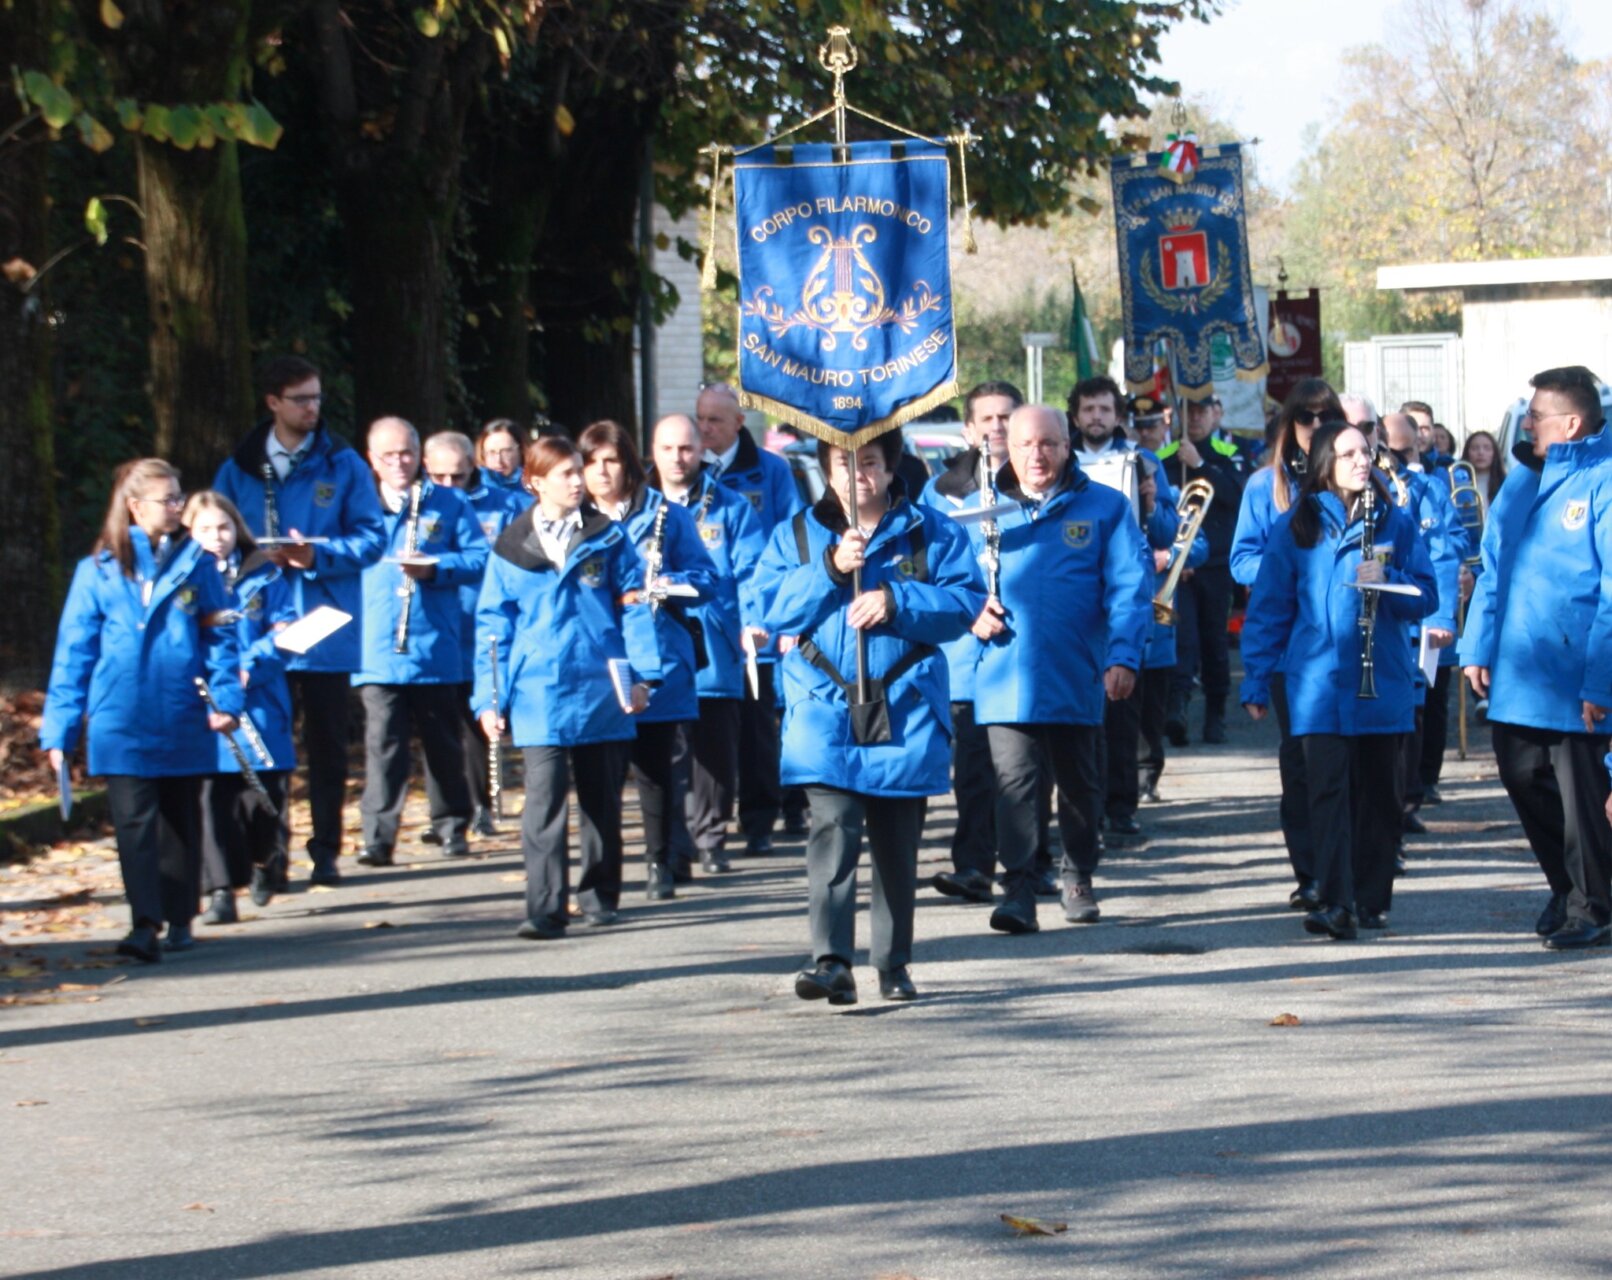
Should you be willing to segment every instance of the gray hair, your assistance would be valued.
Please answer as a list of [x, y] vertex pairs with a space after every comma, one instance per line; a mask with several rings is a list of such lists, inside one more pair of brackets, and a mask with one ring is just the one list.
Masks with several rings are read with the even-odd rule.
[[411, 438], [414, 450], [418, 453], [420, 445], [420, 436], [413, 424], [398, 416], [392, 415], [386, 415], [378, 418], [371, 422], [366, 432], [366, 446], [372, 441], [375, 432], [383, 426], [400, 425], [407, 430]]
[[468, 436], [461, 432], [445, 430], [434, 433], [426, 440], [424, 446], [424, 452], [427, 456], [435, 449], [451, 448], [457, 451], [463, 458], [474, 462], [475, 446]]

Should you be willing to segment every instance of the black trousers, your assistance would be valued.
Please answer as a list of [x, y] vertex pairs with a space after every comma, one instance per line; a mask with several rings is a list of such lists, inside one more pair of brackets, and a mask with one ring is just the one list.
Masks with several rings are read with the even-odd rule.
[[1089, 882], [1098, 862], [1097, 830], [1102, 801], [1099, 755], [1103, 732], [1098, 726], [1051, 724], [993, 724], [986, 727], [997, 781], [996, 823], [999, 859], [1004, 871], [1004, 888], [1010, 897], [1029, 897], [1033, 892], [1030, 884], [1038, 838], [1037, 796], [1045, 760], [1057, 787], [1057, 811], [1062, 847], [1062, 872], [1066, 881]]
[[425, 758], [428, 792], [434, 795], [432, 824], [448, 847], [464, 845], [472, 810], [465, 775], [459, 711], [459, 686], [442, 684], [396, 685], [369, 684], [359, 689], [366, 714], [366, 783], [361, 804], [364, 848], [389, 853], [395, 849], [410, 772], [410, 739], [417, 731]]
[[1401, 734], [1347, 736], [1316, 734], [1296, 738], [1304, 754], [1311, 826], [1314, 836], [1314, 878], [1319, 882], [1322, 901], [1330, 906], [1351, 906], [1363, 914], [1389, 910], [1400, 827], [1401, 803], [1398, 781]]
[[749, 842], [771, 833], [782, 809], [782, 793], [780, 781], [780, 737], [775, 694], [775, 663], [758, 663], [760, 698], [752, 698], [747, 682], [743, 698], [739, 729], [738, 788], [739, 824]]
[[196, 913], [200, 889], [200, 850], [198, 838], [200, 777], [149, 777], [110, 775], [105, 778], [109, 810], [114, 829], [123, 883], [134, 926], [188, 925]]
[[1609, 739], [1604, 735], [1573, 734], [1491, 722], [1491, 734], [1501, 779], [1553, 894], [1566, 894], [1568, 923], [1604, 925], [1612, 921], [1612, 834], [1603, 811], [1610, 787], [1604, 761]]
[[1423, 791], [1428, 787], [1435, 786], [1439, 781], [1448, 744], [1449, 712], [1452, 682], [1458, 677], [1459, 668], [1455, 666], [1440, 666], [1437, 671], [1436, 682], [1430, 691], [1426, 702], [1422, 746], [1419, 763], [1419, 776]]
[[1284, 675], [1277, 673], [1271, 677], [1269, 685], [1272, 711], [1277, 719], [1280, 737], [1278, 760], [1281, 791], [1279, 819], [1292, 870], [1299, 885], [1316, 878], [1305, 754], [1302, 742], [1291, 734]]
[[742, 709], [740, 699], [700, 698], [698, 719], [684, 728], [690, 747], [690, 782], [686, 806], [687, 828], [694, 847], [702, 856], [708, 852], [721, 853], [725, 845], [728, 824], [732, 815], [739, 768]]
[[954, 734], [952, 744], [953, 785], [957, 814], [950, 850], [953, 867], [958, 874], [974, 872], [990, 877], [994, 871], [996, 852], [995, 808], [996, 796], [995, 776], [987, 730], [975, 722], [973, 702], [952, 702], [951, 706]]
[[545, 746], [524, 748], [525, 800], [522, 822], [522, 850], [527, 880], [526, 918], [567, 924], [569, 899], [568, 792], [574, 775], [579, 811], [580, 873], [577, 898], [584, 912], [615, 910], [620, 900], [623, 853], [621, 799], [631, 744], [626, 741], [580, 745], [572, 748]]
[[1104, 812], [1109, 819], [1134, 818], [1139, 803], [1139, 778], [1138, 757], [1141, 723], [1141, 700], [1138, 687], [1130, 695], [1119, 701], [1105, 699], [1102, 749], [1100, 764], [1105, 799]]
[[[293, 700], [293, 715], [301, 717], [302, 757], [306, 767], [312, 832], [307, 847], [316, 870], [333, 868], [342, 846], [342, 814], [348, 777], [351, 683], [347, 673], [291, 672], [287, 677]], [[282, 811], [282, 848], [289, 849], [289, 807]]]
[[1174, 603], [1177, 610], [1177, 647], [1176, 692], [1184, 704], [1190, 696], [1193, 680], [1200, 675], [1208, 708], [1223, 710], [1230, 690], [1230, 664], [1227, 631], [1233, 588], [1229, 565], [1206, 565], [1195, 570], [1179, 584]]
[[1165, 723], [1172, 686], [1176, 673], [1175, 667], [1145, 669], [1139, 673], [1136, 695], [1138, 700], [1140, 745], [1140, 784], [1151, 790], [1156, 787], [1165, 767], [1166, 757]]
[[[266, 863], [279, 852], [279, 820], [269, 817], [248, 804], [249, 788], [238, 773], [208, 775], [200, 783], [201, 889], [205, 894], [249, 885], [253, 868]], [[283, 815], [288, 800], [289, 771], [277, 770], [257, 773], [276, 810]]]
[[1420, 766], [1424, 740], [1425, 707], [1416, 707], [1414, 725], [1410, 732], [1400, 736], [1399, 745], [1400, 762], [1399, 767], [1399, 791], [1403, 809], [1414, 810], [1420, 807], [1423, 794]]
[[[464, 755], [464, 776], [474, 810], [490, 807], [489, 779], [490, 773], [488, 741], [470, 705], [473, 684], [464, 683], [452, 686], [459, 716], [461, 744]], [[426, 773], [426, 783], [432, 821], [446, 816], [448, 801], [436, 784], [435, 775], [428, 769]]]
[[854, 962], [856, 887], [864, 830], [870, 853], [871, 873], [869, 961], [882, 972], [911, 963], [918, 852], [925, 812], [925, 799], [870, 796], [824, 787], [807, 787], [811, 826], [806, 849], [811, 945], [815, 961], [836, 958], [849, 965]]
[[643, 824], [646, 862], [651, 865], [670, 868], [675, 850], [688, 848], [688, 837], [678, 829], [686, 827], [687, 776], [680, 767], [678, 744], [682, 722], [639, 723], [635, 741], [631, 744], [630, 759], [636, 779]]

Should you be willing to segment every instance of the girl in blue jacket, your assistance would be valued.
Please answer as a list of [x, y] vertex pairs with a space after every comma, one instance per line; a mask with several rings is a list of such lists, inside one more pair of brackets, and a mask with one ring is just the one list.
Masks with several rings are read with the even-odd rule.
[[481, 470], [483, 482], [496, 489], [516, 496], [523, 508], [531, 504], [531, 497], [524, 487], [522, 471], [522, 450], [518, 426], [511, 419], [497, 418], [489, 421], [483, 426], [475, 445], [475, 460]]
[[[527, 874], [526, 919], [517, 932], [524, 939], [553, 939], [565, 936], [569, 912], [567, 794], [574, 770], [580, 811], [581, 869], [578, 897], [587, 925], [608, 925], [617, 919], [622, 867], [621, 795], [636, 716], [649, 705], [649, 684], [660, 676], [660, 660], [648, 611], [629, 609], [624, 601], [643, 586], [638, 557], [623, 527], [585, 503], [582, 456], [568, 439], [548, 436], [528, 448], [524, 477], [539, 501], [501, 534], [490, 557], [478, 608], [474, 707], [488, 739], [509, 728], [526, 764], [521, 846]], [[496, 695], [489, 641], [497, 639]]]
[[[847, 451], [819, 445], [819, 459], [831, 488], [816, 505], [777, 526], [757, 570], [757, 591], [766, 603], [765, 628], [772, 634], [797, 638], [782, 662], [785, 705], [781, 781], [807, 789], [811, 826], [806, 853], [814, 967], [796, 977], [796, 995], [844, 1006], [857, 1000], [853, 974], [856, 870], [865, 826], [872, 859], [872, 958], [885, 999], [911, 1000], [917, 995], [907, 970], [911, 956], [917, 853], [927, 796], [948, 790], [951, 733], [949, 679], [940, 645], [961, 635], [984, 606], [983, 582], [967, 539], [956, 522], [890, 491], [903, 446], [897, 429], [857, 451], [858, 485], [853, 509]], [[866, 683], [858, 680], [858, 645], [864, 647]]]
[[[195, 833], [199, 779], [217, 769], [214, 733], [233, 730], [244, 703], [235, 631], [216, 618], [230, 603], [213, 559], [180, 531], [181, 496], [178, 471], [161, 459], [142, 459], [119, 468], [101, 533], [88, 557], [78, 563], [61, 619], [41, 730], [41, 744], [60, 773], [88, 722], [89, 772], [104, 777], [133, 926], [117, 951], [147, 963], [161, 959], [158, 936], [166, 921], [168, 950], [179, 951], [195, 945], [191, 931], [199, 890], [199, 849]], [[198, 675], [208, 680], [221, 711], [209, 712], [194, 683]]]
[[[1357, 927], [1384, 928], [1390, 901], [1400, 816], [1399, 737], [1414, 726], [1416, 660], [1403, 629], [1439, 608], [1438, 586], [1417, 525], [1393, 500], [1372, 467], [1372, 448], [1359, 428], [1331, 423], [1314, 433], [1308, 467], [1296, 504], [1272, 529], [1249, 605], [1242, 641], [1245, 676], [1240, 699], [1257, 721], [1270, 705], [1272, 676], [1284, 673], [1291, 733], [1303, 754], [1319, 904], [1304, 917], [1306, 930], [1340, 939], [1357, 937]], [[1376, 697], [1363, 695], [1364, 612], [1374, 598], [1377, 622], [1372, 641]], [[1411, 589], [1397, 593], [1361, 589], [1382, 584]], [[1374, 556], [1362, 558], [1363, 538], [1369, 533]], [[1369, 484], [1371, 522], [1364, 521]]]
[[[284, 811], [295, 757], [291, 735], [292, 709], [282, 650], [275, 645], [275, 635], [296, 619], [293, 593], [282, 572], [259, 552], [235, 505], [213, 490], [191, 495], [181, 518], [191, 537], [213, 559], [232, 597], [230, 606], [240, 652], [240, 682], [246, 692], [242, 731], [230, 735], [247, 756], [276, 814]], [[201, 787], [202, 889], [210, 904], [202, 919], [207, 925], [239, 922], [234, 890], [250, 884], [254, 903], [266, 906], [284, 869], [278, 838], [278, 819], [255, 801], [224, 735], [219, 735], [214, 770]], [[243, 726], [249, 720], [270, 759], [264, 761]]]
[[[638, 556], [646, 586], [627, 605], [633, 612], [650, 615], [660, 655], [660, 681], [648, 708], [637, 718], [637, 734], [629, 756], [637, 779], [645, 836], [647, 895], [652, 901], [672, 898], [674, 849], [687, 861], [691, 844], [684, 811], [688, 782], [686, 762], [674, 768], [679, 733], [699, 718], [695, 673], [707, 657], [703, 630], [696, 636], [688, 609], [711, 598], [717, 574], [688, 510], [647, 485], [644, 465], [630, 434], [612, 420], [593, 423], [579, 437], [586, 489], [594, 507], [621, 524]], [[660, 599], [647, 592], [670, 584], [694, 589], [696, 595]], [[648, 581], [652, 561], [656, 561], [654, 582]]]

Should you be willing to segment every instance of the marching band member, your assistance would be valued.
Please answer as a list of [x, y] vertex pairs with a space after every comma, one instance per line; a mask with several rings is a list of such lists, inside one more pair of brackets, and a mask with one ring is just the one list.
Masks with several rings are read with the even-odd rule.
[[989, 600], [972, 627], [983, 646], [976, 668], [976, 721], [986, 726], [996, 775], [998, 858], [1004, 869], [1005, 899], [990, 917], [991, 928], [1013, 934], [1037, 930], [1033, 876], [1037, 816], [1036, 795], [1043, 752], [1056, 781], [1063, 847], [1064, 913], [1071, 922], [1092, 923], [1100, 916], [1091, 878], [1098, 862], [1097, 824], [1102, 804], [1099, 758], [1104, 702], [1125, 698], [1133, 691], [1152, 614], [1144, 539], [1127, 500], [1119, 492], [1088, 480], [1071, 456], [1068, 418], [1045, 404], [1015, 409], [1008, 428], [1009, 467], [1001, 476], [1001, 493], [1020, 508], [1001, 517], [1002, 559], [1000, 599]]
[[[256, 538], [301, 536], [318, 541], [282, 544], [267, 551], [270, 559], [286, 573], [299, 617], [324, 604], [358, 618], [362, 610], [360, 572], [383, 555], [385, 536], [373, 478], [363, 458], [322, 424], [320, 370], [300, 357], [279, 357], [266, 364], [259, 382], [268, 417], [247, 436], [219, 469], [212, 487], [234, 503]], [[360, 665], [360, 626], [348, 626], [303, 655], [291, 655], [286, 665], [294, 706], [301, 719], [312, 829], [307, 848], [313, 865], [309, 883], [332, 886], [341, 880], [342, 814], [348, 774], [350, 675]], [[282, 810], [282, 846], [289, 842], [289, 811]]]
[[[719, 874], [730, 870], [725, 844], [738, 786], [741, 707], [746, 683], [742, 630], [765, 636], [760, 624], [761, 606], [754, 589], [754, 571], [767, 542], [752, 504], [740, 494], [718, 483], [702, 460], [702, 439], [691, 417], [675, 413], [658, 421], [652, 441], [653, 469], [647, 480], [671, 502], [691, 513], [698, 537], [716, 572], [708, 594], [688, 611], [702, 632], [707, 662], [696, 672], [697, 717], [684, 728], [678, 752], [687, 754], [690, 777], [685, 809], [687, 833], [706, 873]], [[691, 875], [686, 852], [674, 848], [673, 879], [683, 881]]]
[[[1271, 678], [1284, 672], [1291, 738], [1303, 752], [1318, 901], [1303, 920], [1306, 931], [1342, 940], [1357, 937], [1359, 928], [1385, 928], [1391, 897], [1398, 826], [1397, 786], [1398, 736], [1408, 731], [1413, 719], [1415, 656], [1401, 629], [1439, 608], [1437, 583], [1414, 521], [1396, 505], [1373, 468], [1373, 449], [1359, 429], [1337, 421], [1312, 432], [1302, 485], [1289, 512], [1274, 524], [1264, 547], [1241, 641], [1246, 675], [1240, 697], [1254, 719], [1262, 719], [1272, 699]], [[1354, 583], [1411, 586], [1415, 594], [1367, 593]], [[1386, 625], [1375, 635], [1361, 624], [1374, 610]], [[1376, 697], [1365, 693], [1374, 677]]]
[[[240, 682], [246, 691], [243, 721], [249, 721], [272, 760], [257, 758], [253, 742], [236, 736], [277, 815], [285, 809], [295, 755], [291, 735], [291, 698], [284, 671], [286, 655], [275, 645], [275, 634], [296, 620], [291, 591], [281, 571], [257, 551], [241, 516], [229, 500], [214, 491], [203, 491], [188, 498], [181, 520], [193, 540], [214, 560], [231, 597], [240, 656]], [[250, 885], [253, 902], [262, 907], [271, 900], [277, 880], [279, 822], [257, 804], [224, 735], [217, 742], [215, 770], [201, 785], [202, 890], [209, 904], [202, 918], [205, 924], [238, 923], [235, 890]]]
[[693, 516], [680, 504], [669, 502], [660, 491], [648, 487], [642, 461], [629, 433], [614, 421], [604, 420], [586, 427], [578, 442], [584, 464], [584, 480], [590, 501], [601, 512], [621, 524], [638, 555], [646, 584], [631, 608], [652, 614], [660, 657], [660, 681], [649, 707], [636, 717], [636, 735], [629, 758], [637, 777], [644, 832], [648, 898], [661, 901], [674, 896], [672, 864], [675, 850], [689, 843], [685, 814], [686, 766], [678, 757], [678, 736], [699, 714], [695, 680], [700, 658], [685, 598], [665, 598], [651, 606], [653, 589], [675, 584], [695, 589], [691, 604], [711, 596], [717, 571], [703, 548]]
[[[982, 904], [994, 904], [993, 874], [996, 856], [995, 810], [996, 798], [995, 778], [986, 731], [974, 721], [975, 668], [981, 641], [967, 631], [942, 647], [947, 658], [952, 724], [952, 775], [957, 817], [950, 845], [952, 869], [935, 874], [932, 887], [944, 895]], [[975, 386], [965, 397], [963, 437], [969, 447], [954, 457], [925, 488], [919, 501], [947, 515], [985, 504], [981, 483], [982, 460], [989, 455], [994, 493], [996, 475], [1007, 466], [1007, 423], [1012, 413], [1024, 401], [1021, 392], [1008, 381], [988, 381]], [[984, 532], [975, 525], [967, 534], [978, 556], [986, 556]]]
[[[1253, 587], [1274, 524], [1292, 507], [1306, 473], [1311, 440], [1320, 422], [1344, 420], [1344, 410], [1331, 386], [1320, 378], [1309, 378], [1296, 383], [1278, 413], [1270, 460], [1252, 475], [1245, 486], [1230, 554], [1231, 575], [1238, 584]], [[1296, 885], [1289, 898], [1289, 908], [1311, 911], [1319, 906], [1303, 749], [1290, 734], [1285, 679], [1280, 669], [1269, 680], [1270, 701], [1280, 732], [1278, 759], [1281, 790], [1280, 823]]]
[[[703, 388], [696, 403], [696, 422], [705, 447], [705, 463], [718, 482], [750, 501], [766, 538], [778, 524], [794, 515], [804, 505], [787, 461], [759, 448], [745, 425], [737, 394], [724, 383]], [[759, 697], [745, 688], [740, 730], [738, 812], [748, 855], [771, 852], [773, 828], [783, 806], [779, 779], [779, 741], [774, 671], [777, 653], [763, 636], [758, 642]]]
[[489, 420], [483, 427], [475, 444], [475, 461], [481, 470], [483, 482], [490, 487], [513, 494], [523, 507], [531, 505], [531, 498], [522, 485], [522, 451], [519, 427], [507, 417]]
[[[488, 564], [478, 608], [474, 706], [489, 741], [509, 728], [525, 759], [525, 801], [522, 819], [522, 850], [526, 871], [526, 919], [516, 933], [527, 940], [564, 938], [569, 921], [567, 798], [574, 772], [580, 814], [581, 872], [578, 896], [585, 924], [607, 926], [618, 918], [622, 864], [621, 799], [636, 715], [649, 705], [649, 682], [659, 678], [660, 663], [652, 623], [622, 600], [643, 587], [638, 558], [623, 527], [584, 502], [583, 462], [576, 446], [562, 436], [548, 436], [528, 447], [523, 478], [538, 501], [501, 533]], [[618, 692], [610, 663], [619, 658], [631, 661]], [[495, 675], [490, 641], [495, 641], [498, 667]]]
[[[918, 855], [926, 798], [948, 789], [948, 679], [939, 646], [961, 634], [984, 602], [981, 579], [967, 540], [954, 522], [890, 489], [903, 444], [899, 428], [858, 449], [854, 495], [848, 452], [821, 443], [817, 449], [830, 489], [817, 504], [775, 528], [756, 575], [770, 633], [798, 637], [783, 662], [786, 703], [782, 775], [785, 783], [807, 788], [811, 821], [806, 854], [813, 967], [796, 977], [796, 995], [846, 1006], [858, 998], [853, 974], [856, 874], [865, 828], [872, 861], [872, 960], [884, 999], [911, 1000], [918, 994], [909, 976]], [[858, 644], [865, 646], [866, 689], [859, 690]]]
[[410, 771], [410, 737], [417, 732], [423, 749], [433, 803], [430, 821], [448, 856], [465, 856], [472, 806], [459, 727], [458, 693], [463, 673], [459, 587], [480, 581], [489, 552], [474, 511], [460, 493], [419, 478], [420, 442], [414, 426], [399, 417], [382, 417], [368, 429], [368, 452], [385, 512], [388, 558], [363, 570], [363, 658], [352, 678], [365, 708], [366, 783], [361, 804], [364, 846], [358, 863], [372, 867], [392, 866]]
[[[117, 951], [147, 964], [161, 959], [158, 936], [166, 922], [166, 949], [179, 952], [195, 946], [191, 927], [199, 894], [198, 779], [216, 769], [215, 733], [233, 731], [244, 703], [236, 629], [213, 619], [231, 604], [213, 557], [181, 533], [179, 472], [162, 460], [147, 458], [119, 468], [103, 526], [90, 555], [79, 562], [62, 612], [41, 729], [41, 744], [60, 777], [87, 723], [89, 772], [103, 777], [133, 926]], [[198, 694], [196, 677], [208, 680], [219, 709], [211, 712]]]
[[1548, 948], [1560, 950], [1607, 945], [1612, 914], [1612, 835], [1604, 816], [1609, 809], [1609, 779], [1601, 762], [1609, 747], [1606, 716], [1612, 705], [1612, 597], [1605, 578], [1612, 561], [1612, 434], [1605, 429], [1597, 381], [1588, 369], [1577, 366], [1543, 371], [1530, 381], [1535, 390], [1524, 422], [1531, 435], [1517, 445], [1515, 465], [1490, 510], [1482, 541], [1483, 560], [1458, 650], [1464, 674], [1477, 696], [1489, 699], [1489, 720], [1499, 773], [1552, 894], [1535, 927]]
[[[488, 480], [486, 471], [475, 464], [475, 447], [463, 433], [443, 431], [432, 434], [424, 444], [424, 470], [434, 487], [457, 489], [470, 505], [489, 548], [506, 526], [531, 504], [531, 496], [519, 487], [511, 488]], [[463, 582], [458, 589], [462, 625], [461, 640], [462, 679], [457, 689], [466, 780], [474, 804], [470, 831], [485, 838], [498, 834], [491, 806], [489, 757], [481, 732], [470, 707], [475, 665], [475, 619], [481, 577]], [[427, 770], [426, 778], [432, 814], [446, 812], [447, 800], [437, 792], [435, 773]], [[441, 843], [441, 836], [432, 828], [421, 835], [425, 843]]]

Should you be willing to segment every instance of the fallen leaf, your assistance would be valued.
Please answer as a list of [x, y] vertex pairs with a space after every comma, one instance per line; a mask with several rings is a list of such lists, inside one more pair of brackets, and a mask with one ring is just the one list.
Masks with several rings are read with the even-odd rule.
[[167, 1021], [167, 1018], [151, 1017], [138, 1017], [133, 1020], [136, 1027], [148, 1027], [164, 1025]]
[[182, 1206], [185, 1211], [201, 1211], [210, 1213], [215, 1212], [214, 1207], [199, 1201]]
[[17, 1107], [36, 1107], [48, 1105], [47, 1100], [33, 1099], [24, 1099], [13, 1103]]
[[63, 992], [90, 991], [98, 989], [99, 984], [87, 983], [61, 983], [54, 989]]
[[1275, 1027], [1286, 1027], [1302, 1025], [1299, 1016], [1285, 1011], [1271, 1020], [1268, 1025]]
[[13, 965], [0, 970], [0, 978], [10, 979], [34, 977], [39, 972], [35, 966]]
[[386, 920], [366, 921], [363, 927], [366, 929], [389, 929], [395, 927], [390, 921]]
[[1018, 1216], [1002, 1213], [1000, 1217], [1001, 1221], [1020, 1235], [1053, 1235], [1067, 1231], [1067, 1222], [1048, 1222], [1032, 1218]]
[[524, 883], [526, 879], [525, 873], [508, 873], [497, 876], [498, 882], [511, 883]]
[[310, 885], [306, 891], [311, 894], [330, 893], [334, 891], [330, 885]]

